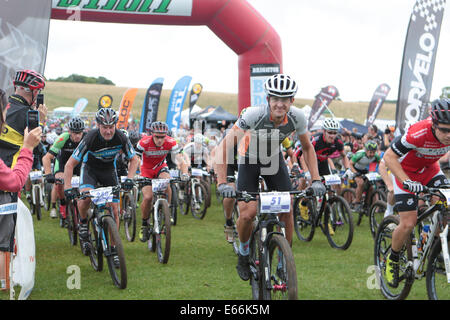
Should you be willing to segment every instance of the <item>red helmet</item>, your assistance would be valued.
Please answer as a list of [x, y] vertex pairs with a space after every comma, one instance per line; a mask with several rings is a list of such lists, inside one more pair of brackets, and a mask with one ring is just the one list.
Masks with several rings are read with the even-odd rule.
[[45, 81], [46, 81], [45, 77], [40, 74], [39, 73], [32, 70], [21, 70], [16, 72], [15, 78], [13, 82], [14, 86], [24, 86], [29, 88], [32, 90], [39, 89], [43, 89], [45, 86]]

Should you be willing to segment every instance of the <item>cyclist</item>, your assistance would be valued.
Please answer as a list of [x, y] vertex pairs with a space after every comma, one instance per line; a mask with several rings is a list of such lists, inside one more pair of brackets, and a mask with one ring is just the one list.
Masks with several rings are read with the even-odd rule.
[[196, 133], [192, 139], [192, 141], [184, 146], [183, 151], [184, 156], [185, 154], [185, 159], [187, 159], [188, 165], [192, 167], [194, 163], [197, 167], [206, 167], [208, 171], [211, 167], [211, 161], [209, 155], [210, 151], [207, 147], [207, 143], [210, 141], [200, 133]]
[[[105, 186], [117, 186], [120, 182], [115, 171], [115, 162], [118, 155], [122, 152], [126, 154], [130, 162], [128, 177], [123, 184], [125, 188], [132, 189], [134, 184], [132, 178], [134, 177], [139, 160], [129, 140], [120, 130], [116, 130], [116, 124], [118, 120], [116, 112], [111, 108], [102, 108], [97, 111], [95, 118], [97, 125], [97, 129], [90, 130], [79, 144], [67, 162], [64, 171], [64, 186], [66, 199], [70, 201], [75, 198], [77, 194], [76, 190], [72, 189], [71, 181], [75, 167], [81, 162], [80, 177], [80, 191], [83, 192], [93, 189], [98, 185]], [[79, 236], [85, 256], [89, 254], [88, 237], [88, 219], [87, 214], [90, 204], [90, 199], [88, 198], [77, 202], [78, 208], [80, 215]], [[118, 207], [118, 192], [114, 196], [112, 207], [116, 221], [117, 227], [119, 226]], [[118, 258], [115, 254], [114, 261], [118, 264]]]
[[345, 175], [350, 179], [354, 178], [357, 185], [356, 190], [355, 202], [352, 204], [355, 208], [355, 211], [359, 212], [361, 204], [360, 204], [363, 191], [364, 183], [364, 179], [360, 176], [368, 173], [371, 169], [371, 165], [379, 163], [381, 159], [377, 152], [378, 145], [374, 140], [370, 140], [365, 143], [363, 150], [360, 150], [353, 155], [350, 162], [350, 168], [346, 171]]
[[[223, 139], [216, 152], [216, 166], [218, 170], [218, 188], [223, 197], [235, 197], [235, 190], [227, 184], [226, 176], [227, 162], [234, 155], [229, 154], [236, 142], [240, 142], [237, 187], [239, 191], [258, 192], [259, 176], [263, 177], [270, 190], [281, 191], [291, 191], [292, 187], [287, 167], [284, 161], [280, 148], [281, 142], [293, 132], [297, 132], [305, 154], [305, 159], [310, 169], [313, 181], [312, 188], [316, 195], [322, 195], [325, 191], [325, 187], [321, 182], [318, 173], [316, 155], [307, 130], [307, 121], [302, 111], [292, 105], [297, 91], [297, 83], [288, 76], [283, 74], [276, 74], [266, 80], [264, 86], [267, 96], [268, 106], [248, 107], [242, 111], [239, 118], [225, 138]], [[240, 213], [237, 223], [240, 244], [237, 267], [238, 275], [244, 280], [248, 280], [250, 275], [249, 264], [249, 241], [252, 230], [252, 223], [257, 211], [256, 202], [238, 202]], [[280, 220], [285, 223], [287, 240], [292, 244], [293, 223], [292, 206], [290, 213], [279, 216]]]
[[[84, 136], [85, 124], [80, 117], [74, 117], [69, 121], [68, 126], [69, 131], [61, 134], [56, 140], [50, 148], [47, 154], [43, 157], [43, 161], [45, 180], [49, 183], [55, 183], [55, 179], [63, 179], [64, 175], [64, 167], [72, 154]], [[57, 184], [54, 186], [57, 197], [60, 201], [60, 205], [59, 210], [64, 224], [66, 215], [65, 214], [66, 203], [64, 195], [64, 189], [62, 184]], [[56, 198], [52, 199], [52, 204], [50, 212], [50, 217], [55, 218], [57, 217], [56, 210]], [[81, 164], [78, 164], [74, 169], [73, 173], [78, 176], [80, 175], [80, 170]], [[51, 162], [55, 159], [54, 169], [52, 174], [51, 167]]]
[[450, 101], [447, 97], [432, 102], [430, 113], [431, 117], [411, 125], [405, 134], [388, 148], [384, 156], [386, 164], [391, 171], [395, 179], [394, 184], [394, 193], [396, 206], [400, 217], [400, 223], [393, 232], [392, 239], [391, 251], [386, 263], [386, 278], [390, 286], [397, 287], [399, 280], [399, 259], [400, 251], [417, 222], [417, 207], [418, 201], [415, 194], [423, 191], [423, 185], [436, 187], [442, 184], [448, 184], [447, 180], [440, 168], [437, 161], [450, 150]]
[[[157, 121], [151, 124], [151, 135], [145, 136], [138, 142], [137, 147], [138, 152], [142, 152], [142, 156], [141, 175], [148, 178], [170, 179], [169, 169], [165, 160], [169, 153], [171, 153], [172, 161], [175, 159], [175, 163], [179, 164], [183, 173], [182, 178], [186, 181], [187, 171], [187, 167], [181, 153], [182, 150], [174, 138], [168, 136], [168, 127], [166, 123]], [[142, 189], [143, 198], [140, 206], [142, 214], [142, 224], [139, 236], [140, 240], [144, 242], [148, 240], [148, 226], [149, 210], [151, 210], [153, 195], [152, 186], [144, 186]], [[171, 188], [167, 188], [168, 198], [168, 203], [171, 204]]]

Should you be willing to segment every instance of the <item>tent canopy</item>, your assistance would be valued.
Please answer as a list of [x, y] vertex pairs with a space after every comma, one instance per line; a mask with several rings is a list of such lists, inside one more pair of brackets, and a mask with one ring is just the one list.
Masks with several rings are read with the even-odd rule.
[[202, 111], [198, 113], [192, 114], [191, 112], [191, 119], [205, 120], [208, 122], [216, 122], [223, 121], [232, 122], [236, 121], [238, 117], [237, 116], [230, 113], [224, 109], [220, 106], [214, 107], [216, 106], [208, 106]]

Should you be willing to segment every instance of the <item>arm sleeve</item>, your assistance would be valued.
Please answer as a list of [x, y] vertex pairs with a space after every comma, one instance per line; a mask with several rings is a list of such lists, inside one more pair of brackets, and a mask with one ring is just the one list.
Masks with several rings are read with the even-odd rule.
[[15, 192], [19, 192], [25, 183], [32, 166], [33, 160], [32, 152], [29, 149], [23, 148], [20, 152], [18, 159], [16, 164], [12, 170], [6, 166], [4, 162], [0, 160], [0, 189], [4, 191]]

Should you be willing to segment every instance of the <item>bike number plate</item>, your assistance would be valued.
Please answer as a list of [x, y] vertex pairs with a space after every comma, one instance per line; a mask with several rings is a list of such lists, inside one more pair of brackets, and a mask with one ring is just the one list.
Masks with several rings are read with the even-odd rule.
[[191, 172], [192, 174], [192, 176], [201, 177], [203, 176], [203, 170], [198, 168], [192, 168]]
[[80, 177], [78, 176], [73, 176], [71, 180], [72, 189], [73, 188], [79, 188], [80, 182]]
[[376, 181], [381, 180], [381, 175], [379, 173], [375, 172], [370, 172], [365, 175], [369, 181]]
[[325, 175], [324, 177], [325, 181], [325, 185], [337, 185], [341, 184], [341, 179], [339, 175]]
[[266, 193], [260, 193], [260, 201], [261, 205], [260, 210], [261, 213], [285, 213], [290, 212], [290, 208], [291, 200], [289, 192], [268, 192]]
[[447, 205], [450, 205], [450, 189], [439, 189], [440, 192], [446, 197]]
[[102, 205], [112, 201], [113, 197], [112, 187], [102, 187], [104, 188], [99, 188], [91, 190], [90, 189], [90, 194], [93, 196], [92, 200], [94, 204], [98, 205]]
[[38, 180], [42, 178], [42, 171], [32, 171], [29, 173], [30, 179], [31, 180]]
[[169, 171], [171, 179], [172, 178], [179, 178], [180, 176], [179, 170], [175, 169], [170, 169]]
[[168, 186], [170, 180], [168, 179], [153, 179], [152, 182], [152, 191], [155, 192], [160, 192], [166, 190]]

